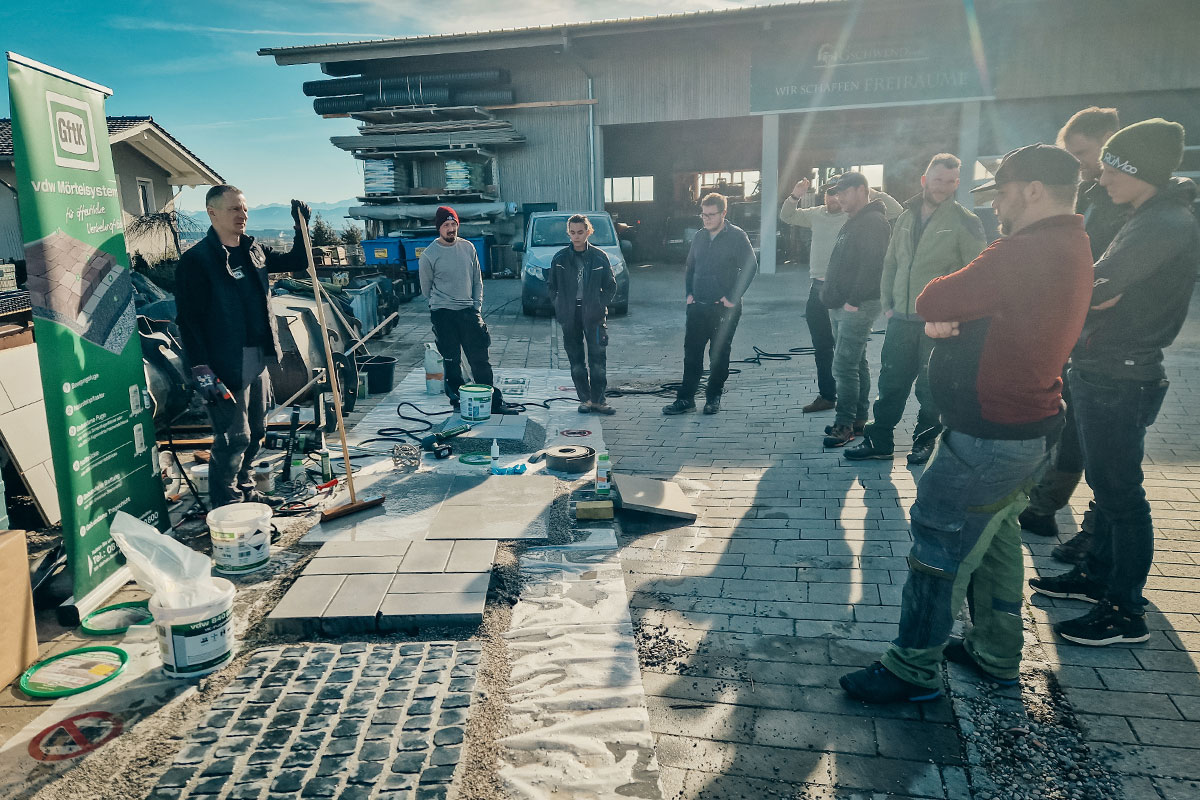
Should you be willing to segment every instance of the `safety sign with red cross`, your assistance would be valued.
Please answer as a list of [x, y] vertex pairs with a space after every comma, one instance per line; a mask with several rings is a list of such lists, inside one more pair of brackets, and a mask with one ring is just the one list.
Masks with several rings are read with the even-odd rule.
[[28, 750], [30, 756], [39, 761], [58, 761], [76, 758], [92, 752], [121, 734], [123, 727], [121, 719], [112, 713], [101, 711], [90, 711], [67, 718], [48, 727], [36, 735], [30, 742]]

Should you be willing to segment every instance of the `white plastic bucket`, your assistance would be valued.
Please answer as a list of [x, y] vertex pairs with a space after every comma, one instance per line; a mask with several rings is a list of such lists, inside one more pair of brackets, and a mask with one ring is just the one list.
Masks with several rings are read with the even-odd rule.
[[266, 461], [258, 463], [254, 468], [254, 477], [256, 490], [263, 493], [268, 493], [274, 490], [274, 472], [271, 463]]
[[220, 507], [208, 513], [206, 519], [210, 533], [214, 571], [224, 574], [246, 574], [264, 568], [270, 561], [270, 537], [272, 510], [268, 505], [261, 503], [235, 503]]
[[208, 493], [209, 473], [209, 465], [206, 463], [198, 463], [191, 466], [188, 470], [190, 478], [198, 494], [205, 495]]
[[459, 389], [460, 415], [463, 420], [469, 422], [479, 422], [488, 420], [491, 415], [491, 409], [493, 389], [491, 386], [476, 384], [464, 384]]
[[233, 642], [232, 621], [232, 607], [235, 591], [233, 584], [225, 578], [215, 577], [213, 581], [221, 591], [220, 597], [211, 602], [188, 608], [165, 608], [158, 604], [156, 596], [151, 598], [149, 606], [158, 636], [163, 665], [163, 672], [170, 677], [189, 678], [207, 674], [219, 669], [231, 659]]

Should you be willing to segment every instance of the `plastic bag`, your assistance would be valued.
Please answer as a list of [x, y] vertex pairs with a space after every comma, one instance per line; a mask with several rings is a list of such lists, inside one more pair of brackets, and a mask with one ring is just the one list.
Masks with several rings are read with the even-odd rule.
[[153, 595], [158, 603], [166, 608], [186, 608], [212, 602], [223, 596], [222, 590], [213, 582], [211, 574], [212, 561], [209, 557], [190, 548], [142, 521], [122, 511], [115, 513], [109, 532], [123, 553], [138, 585]]

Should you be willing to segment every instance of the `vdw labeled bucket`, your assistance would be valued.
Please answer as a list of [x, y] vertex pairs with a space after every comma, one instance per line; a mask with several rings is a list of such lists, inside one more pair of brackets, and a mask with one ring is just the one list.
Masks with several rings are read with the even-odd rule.
[[208, 513], [206, 519], [210, 532], [214, 570], [225, 575], [239, 575], [254, 572], [266, 566], [270, 559], [270, 540], [272, 509], [264, 503], [235, 503], [220, 507]]
[[233, 584], [225, 578], [215, 577], [211, 579], [219, 590], [219, 596], [212, 601], [185, 608], [166, 608], [159, 604], [157, 595], [148, 602], [158, 636], [163, 665], [163, 672], [170, 677], [189, 678], [207, 674], [219, 669], [231, 659], [233, 642], [232, 619], [232, 608], [235, 591]]
[[460, 416], [466, 422], [480, 422], [488, 420], [491, 414], [493, 388], [491, 386], [476, 384], [464, 384], [459, 388]]

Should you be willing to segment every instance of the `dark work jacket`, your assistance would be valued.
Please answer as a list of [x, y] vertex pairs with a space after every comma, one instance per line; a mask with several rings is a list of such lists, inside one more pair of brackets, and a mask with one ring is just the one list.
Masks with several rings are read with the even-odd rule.
[[1084, 226], [1091, 243], [1091, 251], [1094, 263], [1099, 259], [1128, 218], [1132, 209], [1127, 205], [1117, 205], [1112, 201], [1105, 188], [1095, 181], [1086, 181], [1080, 184], [1076, 212], [1084, 216]]
[[1072, 354], [1072, 364], [1082, 372], [1124, 380], [1148, 382], [1164, 379], [1163, 350], [1175, 340], [1186, 318], [1200, 260], [1200, 227], [1191, 209], [1197, 186], [1188, 178], [1174, 178], [1132, 214], [1094, 266], [1092, 307], [1120, 297], [1111, 308], [1089, 311], [1080, 340]]
[[[588, 328], [603, 324], [606, 320], [607, 306], [612, 300], [616, 291], [616, 280], [608, 257], [604, 251], [589, 242], [584, 252], [585, 268], [582, 308], [583, 325]], [[547, 288], [558, 320], [563, 327], [574, 326], [578, 289], [578, 274], [572, 259], [573, 246], [569, 245], [556, 253], [552, 259], [547, 280]]]
[[734, 305], [738, 304], [757, 272], [757, 265], [752, 246], [744, 230], [726, 220], [723, 230], [714, 237], [703, 228], [694, 235], [687, 258], [685, 281], [686, 294], [692, 295], [696, 303], [705, 305], [718, 303], [723, 297]]
[[879, 299], [884, 262], [892, 230], [885, 216], [885, 207], [881, 201], [873, 200], [846, 221], [839, 233], [831, 255], [825, 284], [821, 292], [822, 303], [828, 308], [837, 309], [846, 304], [858, 307], [863, 303]]
[[1088, 241], [1080, 215], [1066, 214], [1045, 218], [993, 243], [962, 270], [932, 280], [916, 300], [916, 312], [927, 322], [959, 322], [959, 335], [936, 339], [928, 367], [930, 386], [945, 426], [978, 438], [1010, 440], [1032, 439], [1055, 434], [1063, 425], [1062, 366], [1082, 327], [1090, 299], [1091, 262]]
[[[176, 272], [176, 292], [177, 320], [188, 366], [207, 365], [228, 388], [235, 391], [245, 387], [242, 373], [243, 349], [248, 343], [248, 328], [243, 300], [229, 266], [228, 253], [211, 226], [207, 236], [183, 254]], [[298, 231], [291, 251], [285, 254], [276, 252], [243, 235], [240, 243], [262, 286], [261, 314], [266, 318], [275, 353], [266, 355], [280, 361], [282, 354], [274, 321], [269, 306], [269, 272], [299, 272], [308, 269], [302, 241]]]

